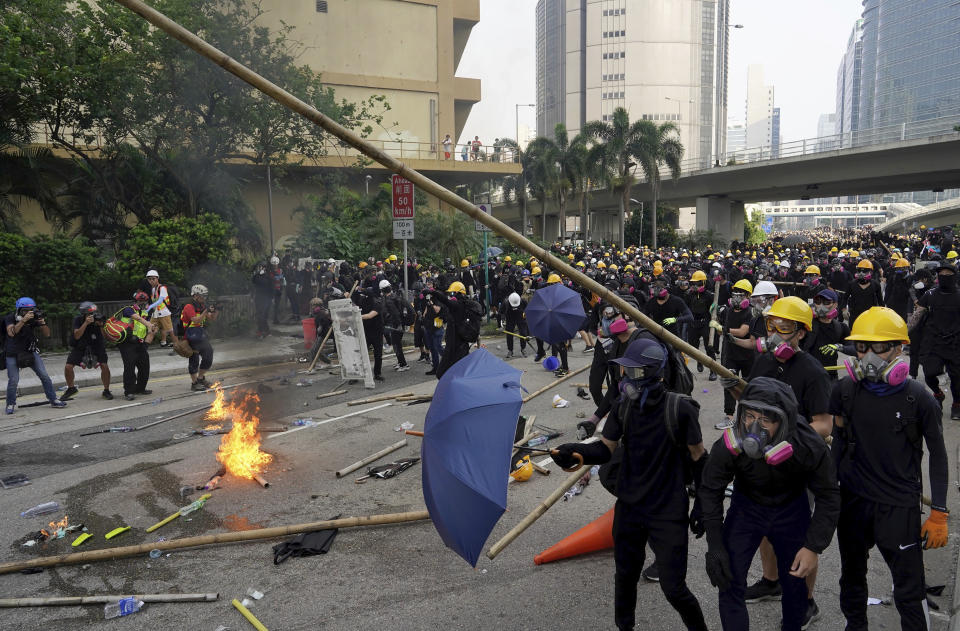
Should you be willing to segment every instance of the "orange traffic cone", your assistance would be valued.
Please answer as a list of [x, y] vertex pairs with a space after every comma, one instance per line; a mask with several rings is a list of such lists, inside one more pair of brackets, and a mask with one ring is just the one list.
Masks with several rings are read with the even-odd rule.
[[558, 542], [546, 550], [535, 556], [534, 561], [537, 565], [601, 550], [612, 548], [614, 544], [612, 529], [614, 517], [614, 511], [612, 507], [608, 512], [582, 528]]

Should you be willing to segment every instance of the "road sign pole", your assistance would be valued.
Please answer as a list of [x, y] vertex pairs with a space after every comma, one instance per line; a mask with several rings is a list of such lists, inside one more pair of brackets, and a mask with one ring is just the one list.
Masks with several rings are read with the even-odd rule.
[[409, 302], [409, 280], [408, 275], [409, 271], [408, 248], [408, 239], [403, 239], [403, 264], [402, 268], [404, 289], [404, 298], [405, 302]]
[[491, 296], [489, 280], [488, 251], [488, 234], [484, 230], [483, 235], [484, 261], [485, 289], [487, 318], [489, 322], [492, 304], [490, 304], [491, 300]]

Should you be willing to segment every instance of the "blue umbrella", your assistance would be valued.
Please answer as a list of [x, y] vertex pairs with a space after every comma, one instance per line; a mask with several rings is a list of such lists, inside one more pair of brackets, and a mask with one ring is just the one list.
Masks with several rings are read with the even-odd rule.
[[579, 294], [558, 282], [537, 290], [527, 306], [525, 313], [530, 335], [552, 344], [559, 344], [574, 337], [581, 326], [585, 317], [581, 299]]
[[498, 256], [504, 252], [501, 248], [495, 246], [491, 246], [487, 248], [486, 253], [488, 258], [494, 258]]
[[433, 523], [445, 544], [475, 567], [485, 541], [506, 508], [508, 475], [518, 416], [522, 403], [520, 380], [522, 373], [483, 349], [479, 349], [457, 362], [440, 378], [426, 417], [421, 451], [422, 463], [422, 485], [425, 502]]

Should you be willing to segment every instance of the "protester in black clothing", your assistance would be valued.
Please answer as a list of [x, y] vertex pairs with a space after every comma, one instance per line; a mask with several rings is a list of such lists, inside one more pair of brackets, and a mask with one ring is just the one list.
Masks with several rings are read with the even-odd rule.
[[685, 302], [680, 298], [668, 293], [666, 281], [655, 281], [651, 291], [651, 298], [644, 303], [640, 311], [675, 335], [680, 336], [682, 325], [693, 322], [693, 317]]
[[431, 294], [433, 300], [446, 308], [450, 318], [446, 320], [446, 329], [444, 341], [444, 351], [439, 365], [436, 371], [436, 375], [439, 380], [451, 366], [469, 353], [470, 343], [464, 340], [462, 329], [466, 316], [464, 311], [465, 307], [466, 290], [462, 283], [455, 281], [449, 285], [446, 294], [435, 289]]
[[257, 328], [256, 337], [262, 338], [269, 334], [269, 311], [274, 295], [274, 281], [265, 263], [259, 263], [254, 272], [251, 279], [253, 290]]
[[898, 258], [895, 262], [893, 268], [887, 278], [884, 304], [898, 313], [902, 319], [906, 320], [912, 307], [911, 289], [912, 279], [909, 269], [911, 264], [904, 258]]
[[[746, 346], [737, 343], [737, 340], [749, 340], [752, 316], [749, 297], [752, 287], [748, 280], [739, 280], [733, 286], [726, 310], [726, 317], [721, 329], [725, 335], [721, 357], [721, 364], [740, 376], [748, 375], [752, 368], [756, 351]], [[732, 425], [735, 408], [735, 400], [731, 392], [724, 388], [724, 413], [727, 419], [714, 425], [718, 429], [724, 429]], [[721, 324], [717, 323], [712, 325], [716, 330]]]
[[75, 366], [79, 365], [87, 369], [99, 367], [103, 386], [102, 397], [110, 401], [114, 398], [109, 388], [111, 376], [108, 364], [108, 357], [102, 328], [106, 318], [98, 312], [96, 304], [89, 301], [83, 301], [78, 308], [80, 315], [74, 318], [70, 343], [70, 351], [66, 361], [64, 373], [67, 390], [60, 396], [61, 401], [69, 400], [77, 394], [78, 390], [75, 385]]
[[[908, 340], [906, 323], [891, 309], [878, 307], [868, 310], [855, 321], [849, 339], [856, 347], [857, 359], [850, 363], [852, 377], [834, 385], [829, 408], [835, 419], [833, 447], [842, 499], [837, 533], [841, 559], [840, 603], [850, 631], [867, 630], [867, 562], [869, 550], [876, 545], [892, 574], [894, 599], [904, 631], [916, 631], [929, 629], [922, 550], [947, 545], [947, 460], [939, 405], [923, 385], [906, 377], [907, 367], [901, 355], [901, 345]], [[922, 459], [924, 441], [929, 455], [930, 515], [921, 527]]]
[[[687, 342], [695, 348], [699, 348], [701, 340], [706, 354], [712, 359], [716, 358], [713, 347], [710, 345], [709, 336], [710, 329], [709, 324], [711, 319], [714, 315], [713, 310], [714, 293], [707, 289], [706, 283], [707, 279], [705, 273], [698, 270], [693, 273], [690, 279], [690, 287], [683, 297], [692, 315], [692, 320], [688, 327]], [[698, 372], [703, 372], [703, 365], [698, 362], [697, 367]], [[715, 373], [711, 372], [709, 377], [711, 381], [716, 379]]]
[[918, 301], [911, 322], [924, 318], [926, 323], [923, 333], [923, 344], [920, 350], [920, 359], [924, 370], [926, 382], [942, 406], [945, 396], [939, 385], [939, 377], [945, 369], [949, 378], [952, 398], [951, 420], [960, 420], [960, 316], [960, 294], [956, 282], [956, 267], [943, 261], [938, 267], [937, 287], [925, 293]]
[[402, 341], [404, 330], [401, 299], [395, 294], [389, 281], [382, 280], [378, 283], [381, 294], [381, 311], [383, 315], [384, 328], [387, 334], [396, 357], [397, 363], [395, 370], [400, 373], [409, 370], [403, 350]]
[[368, 347], [372, 347], [374, 355], [374, 364], [373, 369], [375, 381], [383, 381], [382, 370], [383, 339], [384, 327], [382, 308], [377, 297], [371, 288], [362, 288], [354, 291], [351, 297], [353, 301], [361, 310], [361, 319], [363, 323], [365, 339]]
[[661, 343], [648, 339], [638, 339], [631, 343], [621, 358], [615, 360], [625, 392], [605, 423], [601, 441], [592, 443], [570, 443], [559, 446], [553, 458], [561, 467], [571, 467], [580, 458], [586, 466], [608, 462], [619, 441], [623, 443], [623, 458], [617, 479], [617, 500], [613, 527], [615, 564], [614, 617], [618, 630], [634, 629], [638, 583], [645, 558], [645, 546], [648, 542], [655, 553], [660, 586], [667, 599], [680, 615], [686, 628], [692, 630], [706, 630], [706, 626], [699, 603], [686, 584], [686, 566], [688, 542], [687, 527], [698, 536], [702, 535], [699, 506], [695, 504], [689, 518], [685, 471], [690, 470], [695, 485], [699, 486], [706, 459], [700, 430], [698, 409], [686, 399], [680, 399], [673, 437], [664, 416], [668, 394], [662, 381], [668, 351]]
[[137, 394], [149, 394], [153, 392], [146, 388], [149, 379], [150, 367], [148, 348], [157, 329], [157, 325], [148, 320], [149, 312], [147, 308], [150, 296], [145, 292], [138, 290], [134, 295], [134, 304], [123, 309], [119, 320], [130, 328], [117, 344], [124, 367], [123, 375], [124, 395], [125, 400], [133, 400]]
[[[837, 365], [838, 352], [844, 351], [844, 341], [849, 332], [849, 327], [838, 319], [839, 312], [837, 293], [830, 289], [823, 289], [815, 296], [813, 309], [815, 317], [812, 322], [812, 331], [804, 337], [801, 348], [819, 361], [824, 367]], [[839, 371], [830, 370], [826, 373], [831, 380], [837, 380]]]
[[[749, 382], [742, 394], [737, 411], [737, 420], [711, 448], [698, 496], [701, 503], [708, 544], [706, 567], [711, 583], [719, 589], [720, 617], [724, 631], [739, 631], [750, 628], [745, 599], [747, 573], [762, 538], [769, 538], [776, 552], [782, 583], [782, 630], [799, 631], [807, 621], [808, 603], [805, 578], [816, 572], [819, 554], [830, 544], [840, 509], [840, 496], [826, 444], [798, 413], [797, 401], [789, 385], [769, 377], [757, 377]], [[723, 507], [725, 491], [731, 480], [735, 483], [730, 507], [724, 520]], [[814, 494], [815, 506], [812, 516], [807, 495], [808, 490]]]
[[529, 330], [526, 322], [525, 313], [527, 302], [514, 292], [509, 295], [500, 305], [500, 312], [505, 321], [504, 328], [506, 333], [507, 359], [514, 357], [514, 337], [511, 333], [515, 332], [520, 336], [520, 356], [526, 357], [527, 336], [529, 336]]
[[841, 252], [833, 261], [831, 266], [831, 270], [827, 278], [827, 287], [838, 293], [838, 308], [839, 314], [838, 319], [843, 320], [843, 312], [847, 305], [847, 301], [849, 292], [849, 288], [854, 279], [852, 274], [843, 266], [844, 259]]
[[918, 377], [920, 362], [920, 352], [924, 345], [924, 333], [927, 317], [929, 313], [926, 309], [922, 310], [915, 309], [920, 299], [932, 285], [932, 280], [929, 271], [925, 269], [919, 269], [913, 276], [913, 283], [911, 289], [911, 297], [915, 308], [907, 319], [910, 343], [909, 355], [910, 363], [910, 376], [915, 379]]
[[431, 370], [424, 374], [429, 375], [436, 375], [443, 352], [443, 342], [446, 324], [450, 319], [449, 311], [444, 305], [434, 301], [432, 294], [433, 286], [428, 286], [424, 291], [422, 318], [424, 325], [424, 333], [431, 355]]
[[854, 283], [850, 285], [850, 290], [848, 301], [849, 320], [852, 322], [862, 313], [871, 307], [883, 305], [882, 289], [879, 282], [873, 278], [874, 274], [873, 264], [868, 260], [862, 260], [857, 265]]

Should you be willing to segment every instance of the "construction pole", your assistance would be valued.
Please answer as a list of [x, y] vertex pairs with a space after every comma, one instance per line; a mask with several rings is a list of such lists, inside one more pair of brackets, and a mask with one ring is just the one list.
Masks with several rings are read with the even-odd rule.
[[318, 110], [251, 70], [169, 18], [139, 0], [115, 0], [172, 37], [289, 109], [303, 116], [329, 133], [395, 173], [399, 174], [439, 200], [449, 204], [508, 240], [524, 251], [571, 279], [580, 286], [588, 289], [619, 309], [663, 341], [704, 365], [720, 376], [738, 380], [742, 388], [747, 383], [727, 368], [681, 339], [625, 301], [616, 293], [611, 291], [528, 239], [491, 214], [481, 212], [478, 207], [409, 167], [330, 118]]

